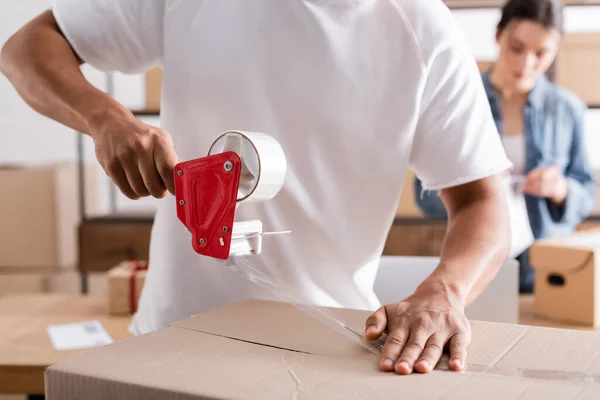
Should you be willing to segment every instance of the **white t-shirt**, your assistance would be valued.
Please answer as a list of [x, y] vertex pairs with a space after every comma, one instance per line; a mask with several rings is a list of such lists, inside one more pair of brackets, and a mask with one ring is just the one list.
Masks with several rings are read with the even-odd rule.
[[[276, 138], [285, 150], [289, 168], [283, 190], [271, 202], [240, 205], [235, 216], [239, 220], [261, 219], [265, 230], [292, 230], [291, 234], [264, 240], [262, 253], [251, 262], [295, 287], [307, 300], [324, 305], [374, 310], [380, 304], [372, 289], [379, 260], [399, 200], [407, 167], [413, 169], [428, 189], [440, 189], [485, 177], [511, 167], [495, 127], [477, 66], [459, 26], [445, 5], [439, 0], [56, 0], [54, 11], [58, 24], [82, 60], [100, 69], [136, 73], [160, 64], [164, 70], [160, 125], [171, 134], [180, 159], [187, 160], [205, 156], [212, 141], [221, 132], [232, 129], [264, 132]], [[224, 267], [220, 261], [196, 255], [177, 213], [173, 195], [160, 200], [153, 227], [148, 274], [133, 325], [134, 332], [146, 332], [205, 310], [252, 297], [270, 298], [271, 294]]]

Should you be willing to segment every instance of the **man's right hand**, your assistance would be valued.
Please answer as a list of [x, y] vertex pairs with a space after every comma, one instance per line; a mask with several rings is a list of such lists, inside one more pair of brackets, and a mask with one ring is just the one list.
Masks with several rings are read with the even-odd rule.
[[178, 160], [169, 134], [157, 128], [142, 123], [128, 110], [111, 97], [88, 82], [80, 70], [82, 63], [59, 28], [51, 10], [47, 10], [20, 29], [3, 45], [0, 54], [0, 69], [14, 86], [22, 98], [36, 111], [79, 132], [89, 134], [94, 140], [97, 159], [107, 174], [127, 197], [134, 199], [146, 196], [163, 197], [167, 190], [174, 194], [173, 169]]
[[97, 159], [106, 173], [118, 187], [124, 195], [131, 199], [149, 196], [160, 198], [164, 197], [167, 190], [173, 194], [175, 193], [174, 186], [173, 171], [174, 167], [179, 161], [173, 146], [172, 139], [168, 133], [158, 128], [144, 124], [132, 115], [119, 115], [107, 118], [93, 127], [90, 133], [94, 141]]

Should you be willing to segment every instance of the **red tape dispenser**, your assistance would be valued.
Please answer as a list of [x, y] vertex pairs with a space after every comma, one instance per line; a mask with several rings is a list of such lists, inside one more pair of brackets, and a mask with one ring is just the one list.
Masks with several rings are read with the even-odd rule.
[[241, 201], [258, 202], [270, 200], [280, 191], [283, 185], [287, 167], [285, 156], [281, 145], [271, 136], [257, 132], [227, 131], [218, 137], [213, 143], [206, 157], [178, 163], [175, 167], [174, 174], [177, 209], [177, 216], [191, 234], [193, 249], [199, 254], [224, 260], [233, 255], [257, 254], [261, 252], [263, 235], [283, 232], [263, 232], [262, 222], [258, 220], [244, 221], [235, 221], [235, 212]]

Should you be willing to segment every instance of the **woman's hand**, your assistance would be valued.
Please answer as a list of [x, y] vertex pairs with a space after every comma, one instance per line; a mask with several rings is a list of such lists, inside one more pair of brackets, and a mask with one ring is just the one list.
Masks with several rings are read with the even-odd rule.
[[568, 188], [567, 181], [558, 167], [554, 166], [549, 166], [547, 167], [539, 167], [533, 170], [527, 175], [523, 188], [523, 192], [530, 195], [542, 198], [547, 198], [557, 205], [563, 205], [568, 193]]
[[450, 356], [449, 368], [456, 371], [463, 369], [466, 364], [467, 347], [471, 338], [471, 329], [464, 312], [464, 302], [442, 284], [424, 282], [413, 295], [401, 302], [381, 307], [367, 319], [365, 338], [370, 341], [378, 339], [384, 332], [388, 334], [380, 357], [380, 369], [390, 372], [394, 371], [400, 374], [410, 374], [415, 370], [421, 373], [431, 372], [439, 361], [446, 345], [448, 345]]

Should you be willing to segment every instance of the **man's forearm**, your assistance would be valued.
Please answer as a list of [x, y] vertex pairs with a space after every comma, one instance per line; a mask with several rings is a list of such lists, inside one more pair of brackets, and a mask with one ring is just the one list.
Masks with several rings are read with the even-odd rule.
[[80, 62], [61, 33], [51, 12], [47, 11], [29, 23], [7, 41], [0, 54], [0, 68], [11, 82], [19, 94], [33, 109], [50, 118], [81, 132], [88, 133], [92, 124], [105, 118], [107, 112], [121, 109], [117, 102], [109, 96], [96, 88], [87, 81], [80, 70]]
[[494, 195], [476, 196], [456, 206], [449, 213], [448, 226], [440, 257], [440, 264], [425, 282], [435, 283], [457, 295], [465, 304], [469, 304], [482, 293], [493, 279], [502, 263], [507, 258], [510, 239], [509, 225], [507, 215], [507, 206], [501, 192], [497, 191]]

